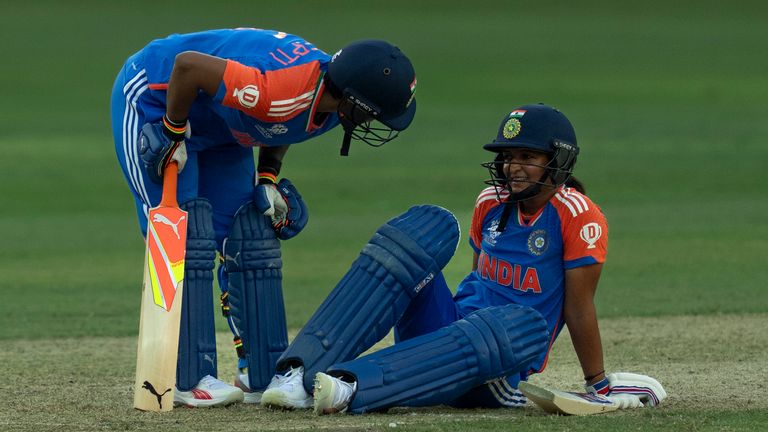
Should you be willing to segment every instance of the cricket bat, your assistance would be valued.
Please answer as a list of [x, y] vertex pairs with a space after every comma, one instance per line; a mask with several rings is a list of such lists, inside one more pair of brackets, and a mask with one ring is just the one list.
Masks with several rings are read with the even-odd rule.
[[582, 393], [568, 392], [544, 388], [528, 382], [520, 382], [518, 388], [529, 399], [548, 413], [563, 415], [576, 415], [581, 416], [609, 412], [616, 410], [618, 406], [607, 400], [588, 393]]
[[147, 411], [172, 411], [176, 376], [183, 284], [187, 226], [187, 213], [179, 208], [176, 197], [177, 189], [178, 166], [174, 160], [164, 170], [162, 198], [160, 204], [149, 211], [147, 224], [146, 251], [141, 299], [140, 327], [138, 341], [134, 395], [134, 408]]

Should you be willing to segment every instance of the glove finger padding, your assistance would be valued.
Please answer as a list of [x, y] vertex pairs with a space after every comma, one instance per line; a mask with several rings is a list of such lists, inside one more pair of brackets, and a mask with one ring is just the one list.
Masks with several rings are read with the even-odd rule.
[[611, 387], [610, 394], [611, 399], [617, 396], [628, 394], [637, 396], [641, 403], [646, 406], [656, 406], [667, 397], [667, 393], [659, 382], [653, 378], [645, 375], [625, 372], [619, 372], [608, 375], [608, 379]]
[[286, 240], [291, 238], [298, 234], [304, 228], [308, 222], [308, 209], [300, 194], [290, 180], [284, 178], [279, 181], [277, 188], [281, 195], [287, 205], [287, 211], [284, 220], [273, 223], [277, 232], [277, 236], [282, 240]]
[[626, 393], [618, 393], [607, 397], [608, 400], [618, 407], [618, 409], [631, 409], [643, 407], [643, 403], [637, 395]]
[[284, 219], [287, 212], [288, 207], [284, 197], [281, 194], [274, 183], [257, 184], [254, 194], [254, 202], [258, 211], [272, 218], [274, 224], [276, 220], [280, 220]]

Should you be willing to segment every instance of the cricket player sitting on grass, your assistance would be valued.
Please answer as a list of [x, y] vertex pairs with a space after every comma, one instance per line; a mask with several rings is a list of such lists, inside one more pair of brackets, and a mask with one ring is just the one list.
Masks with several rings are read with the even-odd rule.
[[[346, 274], [280, 358], [272, 385], [263, 394], [262, 405], [290, 408], [313, 407], [318, 414], [340, 412], [363, 413], [398, 406], [521, 407], [527, 400], [517, 389], [519, 381], [544, 370], [551, 345], [566, 324], [583, 371], [586, 391], [626, 409], [659, 404], [666, 395], [659, 382], [640, 374], [605, 374], [599, 329], [593, 299], [607, 251], [608, 228], [602, 210], [585, 195], [583, 185], [571, 176], [579, 150], [573, 126], [561, 112], [543, 104], [521, 106], [505, 115], [495, 139], [483, 147], [496, 157], [486, 165], [491, 175], [490, 186], [477, 197], [468, 240], [474, 252], [472, 268], [453, 297], [440, 271], [454, 253], [459, 234], [457, 222], [447, 210], [432, 206], [415, 207], [381, 227]], [[396, 345], [357, 358], [395, 327]]]
[[[216, 406], [238, 401], [257, 403], [275, 371], [274, 364], [288, 344], [281, 281], [280, 241], [296, 236], [307, 223], [308, 211], [292, 182], [278, 178], [288, 146], [319, 136], [341, 123], [344, 131], [341, 154], [346, 154], [353, 138], [377, 147], [389, 141], [410, 125], [415, 113], [415, 73], [411, 62], [399, 49], [384, 41], [368, 40], [351, 43], [331, 57], [303, 38], [277, 31], [236, 28], [178, 35], [156, 40], [128, 58], [116, 80], [112, 95], [112, 124], [116, 151], [125, 178], [133, 194], [142, 233], [146, 236], [147, 210], [160, 202], [163, 169], [171, 160], [179, 162], [178, 199], [189, 218], [175, 403], [191, 406]], [[218, 380], [212, 301], [212, 274], [217, 249], [222, 258], [219, 274], [223, 309], [234, 333], [240, 368], [234, 387]], [[259, 147], [257, 166], [254, 162], [253, 147]]]

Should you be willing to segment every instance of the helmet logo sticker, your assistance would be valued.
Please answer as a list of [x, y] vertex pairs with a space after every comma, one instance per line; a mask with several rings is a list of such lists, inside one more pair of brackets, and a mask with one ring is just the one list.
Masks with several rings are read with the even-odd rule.
[[238, 102], [243, 106], [247, 108], [252, 108], [256, 106], [259, 99], [260, 94], [258, 89], [256, 85], [251, 84], [241, 89], [234, 88], [233, 96], [237, 98]]
[[517, 118], [513, 117], [513, 118], [508, 119], [503, 129], [503, 136], [508, 139], [512, 139], [520, 133], [521, 129], [521, 123]]
[[548, 249], [549, 243], [548, 235], [546, 230], [534, 230], [529, 236], [527, 243], [528, 249], [530, 253], [536, 256], [540, 256]]
[[595, 244], [600, 238], [602, 234], [602, 230], [599, 224], [593, 222], [587, 224], [583, 226], [580, 232], [580, 238], [588, 244], [587, 249], [594, 249], [596, 248]]

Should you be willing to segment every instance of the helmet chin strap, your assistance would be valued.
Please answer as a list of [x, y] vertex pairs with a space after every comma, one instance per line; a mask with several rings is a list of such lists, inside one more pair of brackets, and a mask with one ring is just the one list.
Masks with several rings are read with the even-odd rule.
[[343, 156], [348, 156], [351, 140], [352, 136], [350, 132], [347, 132], [345, 129], [342, 144], [340, 151], [340, 155]]
[[515, 206], [520, 202], [530, 199], [536, 196], [541, 192], [542, 186], [550, 175], [548, 170], [544, 172], [539, 180], [522, 191], [517, 193], [512, 193], [510, 190], [509, 200], [505, 203], [499, 223], [496, 229], [497, 232], [503, 232], [507, 226], [507, 222], [511, 213], [513, 205]]

